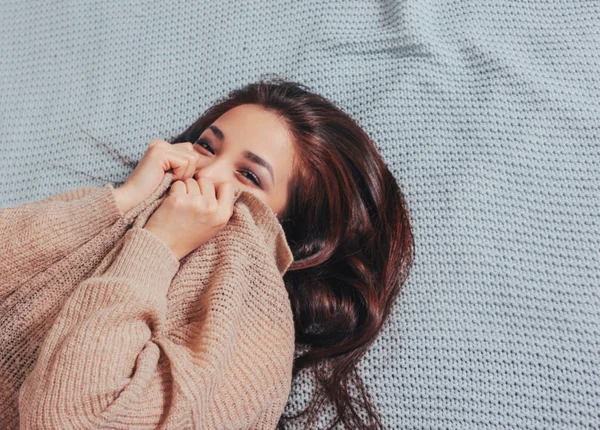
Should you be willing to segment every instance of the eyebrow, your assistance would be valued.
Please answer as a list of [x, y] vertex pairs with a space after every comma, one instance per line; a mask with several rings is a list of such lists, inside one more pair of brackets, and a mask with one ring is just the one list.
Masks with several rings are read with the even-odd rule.
[[[245, 158], [254, 163], [262, 166], [266, 168], [269, 172], [271, 176], [273, 183], [275, 183], [274, 174], [272, 166], [265, 160], [256, 154], [248, 150], [244, 150], [243, 154]], [[225, 138], [224, 134], [221, 129], [220, 129], [215, 125], [210, 125], [208, 128], [216, 135], [219, 140], [223, 140]]]

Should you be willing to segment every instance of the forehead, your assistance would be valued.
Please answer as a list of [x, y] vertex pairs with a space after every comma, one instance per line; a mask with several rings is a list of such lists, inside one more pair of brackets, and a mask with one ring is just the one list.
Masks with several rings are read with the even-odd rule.
[[292, 138], [287, 127], [278, 116], [258, 105], [250, 104], [244, 104], [231, 109], [214, 121], [213, 125], [217, 125], [223, 133], [225, 144], [229, 147], [236, 147], [239, 151], [250, 150], [266, 160], [272, 165], [275, 172], [275, 177], [285, 179], [291, 175], [291, 169], [294, 151]]
[[226, 112], [213, 123], [219, 126], [223, 132], [226, 140], [231, 139], [238, 143], [239, 139], [250, 145], [254, 145], [255, 149], [262, 145], [277, 146], [285, 146], [291, 143], [291, 139], [287, 128], [283, 122], [278, 116], [257, 105], [251, 104], [244, 104], [233, 108]]

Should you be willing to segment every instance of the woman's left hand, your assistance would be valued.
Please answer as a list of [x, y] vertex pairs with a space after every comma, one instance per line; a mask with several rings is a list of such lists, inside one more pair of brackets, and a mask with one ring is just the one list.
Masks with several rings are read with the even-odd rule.
[[189, 177], [186, 181], [178, 180], [172, 183], [169, 194], [148, 220], [144, 227], [168, 245], [175, 256], [179, 260], [200, 246], [214, 236], [226, 225], [233, 213], [234, 197], [234, 188], [232, 183], [228, 182], [220, 184], [217, 195], [212, 179], [205, 177], [199, 177], [198, 180]]

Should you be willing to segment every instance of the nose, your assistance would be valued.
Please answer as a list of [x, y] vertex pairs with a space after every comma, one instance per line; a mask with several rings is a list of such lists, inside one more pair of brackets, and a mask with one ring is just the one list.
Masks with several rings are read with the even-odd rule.
[[199, 167], [198, 166], [193, 176], [197, 181], [199, 177], [206, 177], [211, 179], [216, 190], [222, 183], [232, 181], [232, 178], [229, 177], [227, 170], [224, 165], [217, 162], [212, 162]]

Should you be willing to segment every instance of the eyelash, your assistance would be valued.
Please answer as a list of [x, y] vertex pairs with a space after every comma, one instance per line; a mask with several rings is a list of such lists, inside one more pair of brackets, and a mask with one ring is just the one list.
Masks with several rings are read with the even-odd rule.
[[[244, 170], [241, 172], [249, 173], [252, 177], [254, 179], [251, 179], [246, 176], [246, 177], [258, 186], [261, 187], [261, 185], [260, 181], [256, 175], [252, 172], [248, 170]], [[210, 145], [207, 139], [203, 138], [199, 138], [195, 143], [200, 145], [205, 144], [210, 148], [210, 153], [211, 151], [214, 155], [214, 151]]]

